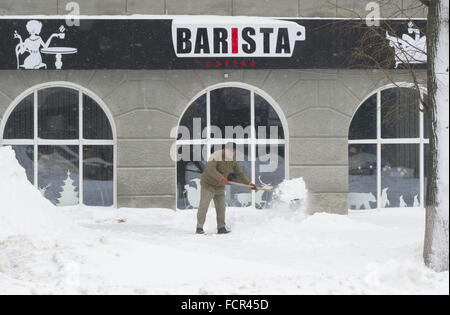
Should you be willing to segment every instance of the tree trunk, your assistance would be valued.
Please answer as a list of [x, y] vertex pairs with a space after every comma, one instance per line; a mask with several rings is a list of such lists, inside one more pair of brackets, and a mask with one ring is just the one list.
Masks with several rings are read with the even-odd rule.
[[448, 143], [449, 139], [449, 107], [448, 103], [449, 97], [449, 86], [448, 67], [449, 55], [448, 0], [430, 0], [429, 5], [428, 22], [427, 26], [428, 80], [428, 116], [430, 120], [430, 150], [427, 186], [426, 226], [424, 250], [424, 260], [426, 265], [438, 272], [449, 270], [449, 190], [448, 179], [449, 147]]

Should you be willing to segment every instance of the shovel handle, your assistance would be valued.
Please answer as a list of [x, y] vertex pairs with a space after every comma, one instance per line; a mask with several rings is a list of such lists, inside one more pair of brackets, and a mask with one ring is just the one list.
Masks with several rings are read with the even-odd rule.
[[[230, 181], [228, 181], [228, 184], [238, 186], [247, 188], [252, 189], [252, 186], [236, 182]], [[256, 190], [259, 190], [274, 193], [275, 191], [276, 190], [263, 188], [259, 187], [256, 187]]]

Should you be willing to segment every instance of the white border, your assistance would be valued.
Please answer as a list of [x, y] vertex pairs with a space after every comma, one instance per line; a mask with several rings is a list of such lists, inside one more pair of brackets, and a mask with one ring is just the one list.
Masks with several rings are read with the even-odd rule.
[[[83, 145], [113, 145], [113, 206], [117, 209], [117, 130], [114, 119], [109, 109], [100, 97], [90, 90], [80, 85], [65, 81], [54, 81], [36, 85], [26, 90], [16, 97], [6, 110], [0, 123], [0, 147], [4, 145], [34, 145], [34, 186], [38, 186], [37, 145], [79, 145], [79, 154], [80, 167], [79, 174], [80, 178], [79, 181], [80, 185], [79, 192], [79, 204], [83, 205], [83, 180], [82, 176], [83, 169], [82, 165], [83, 161], [82, 148]], [[38, 138], [38, 109], [37, 92], [42, 89], [60, 87], [73, 89], [78, 91], [79, 95], [79, 140], [50, 140]], [[34, 139], [3, 139], [4, 130], [7, 122], [12, 112], [21, 101], [30, 94], [34, 95]], [[101, 108], [107, 117], [109, 121], [112, 131], [113, 140], [86, 140], [82, 138], [83, 134], [83, 94], [85, 94], [94, 100]]]
[[[253, 160], [255, 160], [256, 154], [256, 146], [259, 144], [264, 144], [285, 145], [285, 179], [290, 179], [289, 144], [289, 125], [284, 113], [278, 103], [266, 92], [254, 86], [240, 82], [226, 82], [210, 86], [196, 94], [190, 101], [180, 116], [176, 127], [180, 126], [182, 120], [186, 112], [195, 101], [201, 96], [206, 94], [207, 118], [207, 127], [208, 136], [206, 139], [184, 140], [176, 140], [175, 145], [207, 145], [208, 160], [210, 155], [211, 146], [215, 144], [225, 144], [230, 141], [240, 144], [248, 144]], [[222, 88], [241, 88], [250, 91], [252, 136], [247, 139], [210, 139], [210, 133], [211, 121], [210, 92]], [[284, 132], [284, 139], [256, 139], [254, 124], [254, 98], [256, 93], [270, 104], [277, 114], [281, 121]], [[255, 182], [255, 168], [254, 163], [252, 163], [251, 172], [251, 178], [252, 182]], [[255, 206], [255, 192], [252, 190], [252, 206]], [[175, 182], [177, 186], [177, 172], [176, 161], [175, 164]], [[176, 203], [178, 200], [178, 189], [176, 189]]]
[[[420, 198], [420, 208], [424, 208], [425, 203], [424, 194], [424, 145], [429, 143], [429, 139], [424, 139], [424, 115], [422, 111], [419, 111], [419, 138], [394, 138], [383, 139], [381, 136], [381, 92], [388, 89], [397, 88], [413, 88], [417, 87], [413, 83], [407, 82], [400, 82], [385, 85], [376, 89], [364, 98], [355, 111], [352, 117], [351, 122], [359, 109], [369, 98], [376, 94], [377, 98], [376, 120], [377, 120], [377, 139], [366, 139], [348, 140], [348, 144], [377, 144], [377, 209], [358, 210], [348, 209], [349, 212], [354, 212], [375, 211], [387, 209], [394, 209], [392, 208], [381, 208], [381, 195], [382, 191], [381, 186], [381, 144], [419, 144], [420, 160], [419, 172], [420, 186], [419, 190]], [[427, 92], [427, 90], [421, 83], [419, 87], [422, 99]], [[407, 207], [411, 209], [415, 207]]]

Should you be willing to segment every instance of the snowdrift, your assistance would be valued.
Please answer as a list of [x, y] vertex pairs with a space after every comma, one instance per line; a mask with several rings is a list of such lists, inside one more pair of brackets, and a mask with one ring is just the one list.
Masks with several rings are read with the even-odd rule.
[[0, 147], [0, 240], [11, 236], [26, 235], [48, 235], [57, 236], [75, 229], [76, 225], [69, 220], [60, 210], [49, 201], [43, 197], [40, 193], [27, 179], [25, 171], [19, 164], [15, 156], [15, 152], [9, 147]]

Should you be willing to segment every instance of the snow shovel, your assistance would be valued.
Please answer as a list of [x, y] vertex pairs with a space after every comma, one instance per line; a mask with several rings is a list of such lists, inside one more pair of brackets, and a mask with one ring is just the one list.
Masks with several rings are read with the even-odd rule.
[[[252, 189], [252, 186], [236, 182], [230, 181], [228, 181], [228, 185], [229, 184], [237, 186], [244, 187], [251, 189]], [[271, 189], [264, 188], [258, 187], [256, 187], [256, 190], [264, 191], [268, 192], [275, 193], [275, 190]]]

